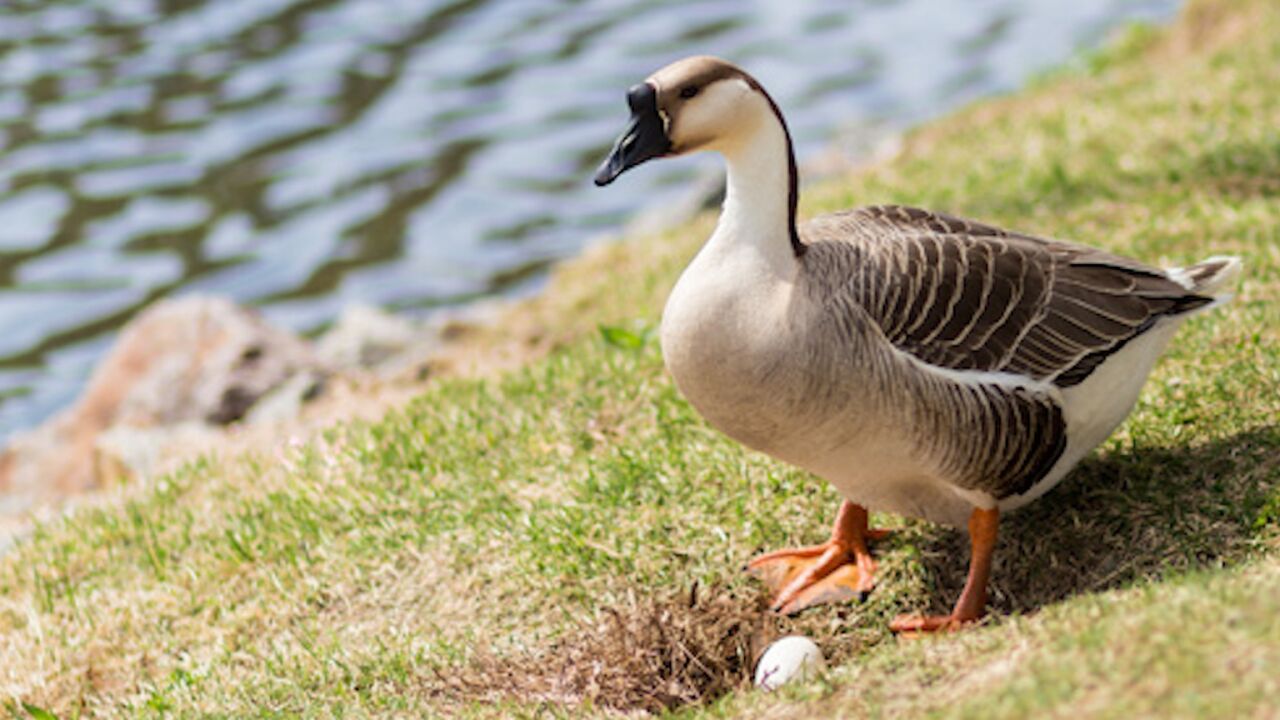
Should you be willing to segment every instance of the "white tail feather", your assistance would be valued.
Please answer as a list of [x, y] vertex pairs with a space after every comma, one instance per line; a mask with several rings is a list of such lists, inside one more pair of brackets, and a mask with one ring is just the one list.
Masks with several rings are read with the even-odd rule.
[[1220, 292], [1234, 284], [1241, 274], [1243, 265], [1240, 257], [1230, 256], [1214, 256], [1188, 268], [1175, 268], [1168, 270], [1169, 277], [1193, 292], [1213, 297], [1221, 302], [1230, 298], [1230, 293]]

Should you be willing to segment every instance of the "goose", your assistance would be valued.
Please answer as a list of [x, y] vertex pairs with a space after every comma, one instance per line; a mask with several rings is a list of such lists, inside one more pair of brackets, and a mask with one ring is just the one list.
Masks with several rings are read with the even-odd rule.
[[999, 518], [1045, 494], [1127, 417], [1156, 360], [1187, 316], [1223, 302], [1242, 265], [1238, 258], [1217, 256], [1185, 268], [1164, 270], [1083, 245], [1016, 232], [938, 212], [892, 205], [862, 207], [797, 222], [798, 182], [792, 139], [778, 106], [755, 78], [726, 60], [698, 55], [666, 66], [627, 91], [631, 120], [593, 179], [601, 187], [648, 160], [713, 150], [727, 163], [726, 194], [717, 226], [670, 291], [659, 329], [664, 362], [678, 389], [708, 422], [732, 439], [829, 481], [843, 498], [829, 540], [821, 544], [766, 553], [747, 564], [771, 586], [775, 611], [791, 614], [817, 604], [866, 597], [875, 585], [876, 563], [867, 546], [886, 532], [868, 527], [869, 509], [968, 529], [971, 552], [967, 581], [950, 615], [901, 615], [891, 621], [891, 630], [912, 635], [962, 627], [983, 617]]

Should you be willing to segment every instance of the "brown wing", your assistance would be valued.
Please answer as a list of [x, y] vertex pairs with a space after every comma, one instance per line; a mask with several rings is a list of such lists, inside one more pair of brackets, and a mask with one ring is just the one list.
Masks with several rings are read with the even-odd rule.
[[1160, 317], [1185, 312], [1209, 303], [1213, 299], [1192, 293], [1161, 270], [1084, 246], [1009, 232], [987, 225], [913, 208], [877, 206], [818, 218], [805, 227], [806, 238], [816, 251], [827, 241], [853, 248], [856, 257], [850, 259], [858, 302], [893, 345], [927, 363], [947, 369], [1011, 372], [1066, 387], [1080, 383], [1108, 356], [1154, 325]]

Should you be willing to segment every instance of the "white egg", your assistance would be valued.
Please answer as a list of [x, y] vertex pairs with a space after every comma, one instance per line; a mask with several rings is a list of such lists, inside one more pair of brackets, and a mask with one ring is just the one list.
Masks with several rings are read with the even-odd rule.
[[766, 650], [757, 664], [754, 680], [756, 686], [766, 690], [772, 690], [794, 679], [804, 680], [812, 677], [825, 668], [825, 662], [821, 651], [813, 641], [803, 636], [786, 636], [772, 643]]

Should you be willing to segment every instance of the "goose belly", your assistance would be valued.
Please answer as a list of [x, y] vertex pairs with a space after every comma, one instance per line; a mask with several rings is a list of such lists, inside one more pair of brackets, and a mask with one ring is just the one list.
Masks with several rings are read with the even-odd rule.
[[963, 527], [974, 505], [942, 479], [936, 469], [921, 453], [906, 430], [871, 426], [859, 414], [852, 399], [849, 406], [824, 413], [802, 412], [786, 401], [787, 389], [758, 376], [726, 370], [723, 377], [735, 379], [710, 387], [676, 371], [672, 372], [683, 395], [713, 427], [736, 441], [829, 481], [842, 497], [870, 509]]
[[956, 492], [955, 486], [944, 480], [932, 463], [922, 456], [918, 447], [905, 439], [909, 434], [905, 432], [877, 432], [867, 427], [854, 441], [848, 441], [828, 453], [814, 452], [800, 465], [831, 482], [843, 498], [877, 512], [886, 512], [933, 522], [963, 527], [974, 506], [966, 497]]

